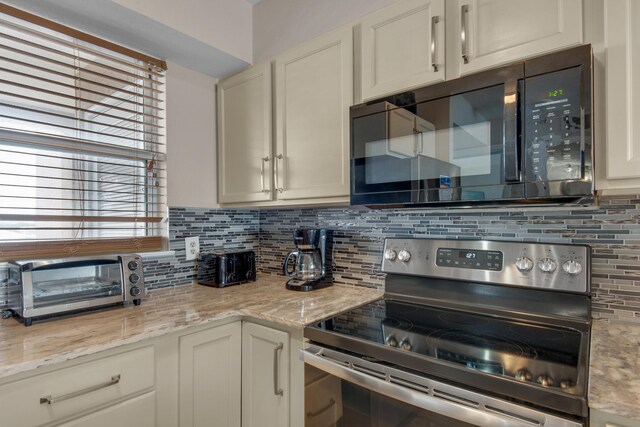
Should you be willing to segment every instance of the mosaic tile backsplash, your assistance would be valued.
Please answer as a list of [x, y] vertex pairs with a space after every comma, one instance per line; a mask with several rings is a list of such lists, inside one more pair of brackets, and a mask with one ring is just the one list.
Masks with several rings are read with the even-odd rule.
[[384, 287], [384, 276], [380, 271], [380, 257], [385, 237], [434, 237], [452, 239], [497, 239], [502, 240], [589, 244], [593, 249], [593, 317], [640, 322], [640, 195], [602, 199], [599, 207], [590, 208], [507, 208], [483, 210], [460, 210], [438, 211], [423, 209], [399, 210], [373, 210], [362, 207], [280, 209], [276, 210], [171, 208], [169, 215], [170, 249], [175, 251], [175, 256], [145, 259], [145, 280], [149, 289], [194, 283], [197, 263], [185, 260], [184, 237], [199, 236], [202, 251], [225, 249], [253, 249], [257, 252], [259, 274], [280, 274], [282, 261], [287, 252], [293, 249], [292, 230], [298, 227], [324, 227], [333, 230], [334, 279], [338, 283], [379, 288]]

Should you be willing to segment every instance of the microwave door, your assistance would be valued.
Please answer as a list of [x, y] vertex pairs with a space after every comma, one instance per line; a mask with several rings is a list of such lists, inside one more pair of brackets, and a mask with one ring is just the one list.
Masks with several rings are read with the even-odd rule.
[[376, 113], [352, 119], [352, 161], [351, 175], [352, 181], [351, 204], [358, 205], [408, 204], [416, 201], [419, 188], [416, 166], [417, 134], [415, 127], [415, 115], [410, 109], [400, 108], [385, 102], [384, 110]]

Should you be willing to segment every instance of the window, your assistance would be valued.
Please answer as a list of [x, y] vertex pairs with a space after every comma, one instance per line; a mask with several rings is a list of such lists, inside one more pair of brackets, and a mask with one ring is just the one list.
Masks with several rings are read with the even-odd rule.
[[112, 252], [138, 252], [162, 249], [166, 236], [165, 157], [163, 129], [164, 119], [162, 88], [166, 66], [163, 62], [4, 5], [0, 3], [0, 260], [54, 256], [81, 255]]

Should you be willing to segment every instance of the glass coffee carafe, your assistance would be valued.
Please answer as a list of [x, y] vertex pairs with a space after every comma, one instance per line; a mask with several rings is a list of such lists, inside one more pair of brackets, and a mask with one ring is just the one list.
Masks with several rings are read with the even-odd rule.
[[287, 288], [295, 290], [309, 290], [321, 287], [327, 276], [327, 260], [326, 256], [327, 248], [327, 230], [321, 229], [295, 229], [293, 235], [296, 249], [288, 253], [283, 262], [283, 274], [292, 279], [287, 282]]

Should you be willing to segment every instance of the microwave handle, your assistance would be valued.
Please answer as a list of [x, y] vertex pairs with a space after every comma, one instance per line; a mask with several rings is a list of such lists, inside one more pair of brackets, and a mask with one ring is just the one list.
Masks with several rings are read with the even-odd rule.
[[67, 260], [58, 260], [36, 261], [27, 263], [21, 266], [22, 271], [36, 271], [41, 270], [69, 268], [90, 266], [112, 264], [116, 264], [120, 262], [119, 257], [115, 256], [116, 257], [111, 257], [89, 258], [69, 261]]
[[522, 181], [519, 158], [520, 154], [518, 134], [518, 105], [519, 101], [518, 81], [514, 79], [505, 81], [504, 110], [504, 121], [503, 160], [503, 174], [505, 183], [514, 183]]

